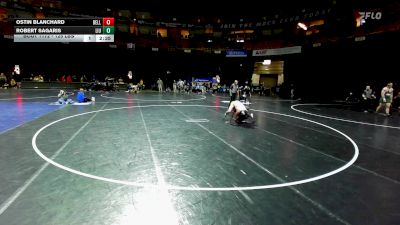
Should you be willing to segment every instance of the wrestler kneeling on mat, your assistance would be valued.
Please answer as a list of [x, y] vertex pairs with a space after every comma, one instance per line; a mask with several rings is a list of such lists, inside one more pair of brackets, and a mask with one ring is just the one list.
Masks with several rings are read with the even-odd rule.
[[253, 114], [248, 112], [248, 110], [244, 104], [238, 100], [236, 100], [231, 102], [229, 107], [227, 111], [225, 112], [225, 116], [230, 113], [234, 113], [232, 115], [232, 117], [236, 123], [237, 124], [253, 124], [254, 122], [253, 118]]

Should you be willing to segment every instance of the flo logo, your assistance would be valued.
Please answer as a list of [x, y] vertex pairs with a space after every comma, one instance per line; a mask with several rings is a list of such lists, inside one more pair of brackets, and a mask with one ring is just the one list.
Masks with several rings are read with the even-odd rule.
[[359, 27], [367, 23], [367, 21], [373, 21], [380, 20], [382, 17], [382, 12], [378, 11], [355, 11], [355, 15], [354, 13], [356, 20], [356, 27]]
[[382, 13], [380, 12], [359, 12], [360, 16], [360, 19], [363, 20], [373, 19], [374, 20], [380, 20], [382, 17]]

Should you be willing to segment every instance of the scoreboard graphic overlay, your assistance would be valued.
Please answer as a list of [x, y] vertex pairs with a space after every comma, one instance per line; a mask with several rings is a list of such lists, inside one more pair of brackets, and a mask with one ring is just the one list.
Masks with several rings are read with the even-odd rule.
[[77, 18], [35, 19], [15, 19], [14, 24], [14, 42], [114, 42], [114, 18], [106, 17], [108, 18]]

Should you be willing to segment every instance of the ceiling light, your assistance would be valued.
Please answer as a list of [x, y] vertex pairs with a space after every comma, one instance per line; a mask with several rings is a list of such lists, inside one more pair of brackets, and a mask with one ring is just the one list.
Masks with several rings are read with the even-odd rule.
[[263, 61], [262, 64], [265, 65], [270, 65], [271, 64], [271, 60], [267, 60], [267, 59]]
[[306, 25], [303, 23], [300, 22], [296, 25], [299, 25], [297, 26], [304, 30], [307, 30], [308, 29]]

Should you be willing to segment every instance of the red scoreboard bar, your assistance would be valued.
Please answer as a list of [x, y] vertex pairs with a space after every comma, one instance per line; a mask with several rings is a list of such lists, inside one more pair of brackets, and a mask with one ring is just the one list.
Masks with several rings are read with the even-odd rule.
[[114, 26], [114, 18], [103, 18], [103, 26]]

